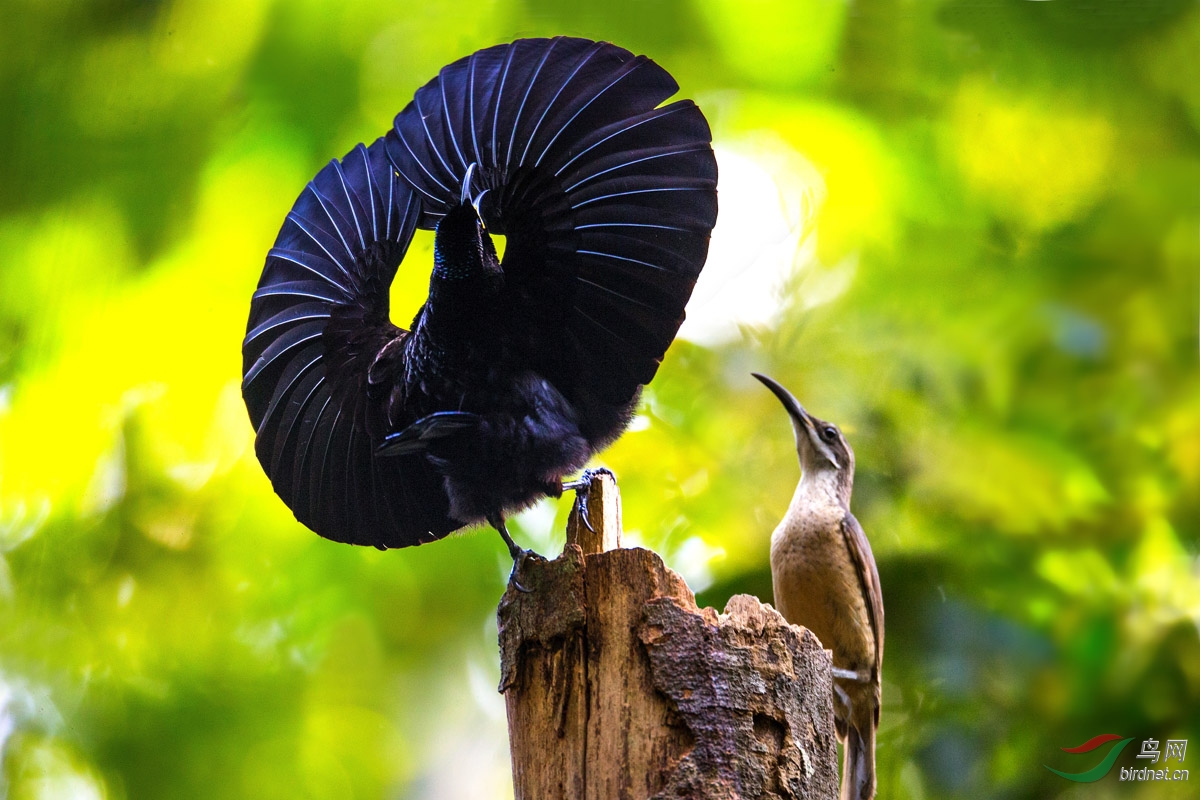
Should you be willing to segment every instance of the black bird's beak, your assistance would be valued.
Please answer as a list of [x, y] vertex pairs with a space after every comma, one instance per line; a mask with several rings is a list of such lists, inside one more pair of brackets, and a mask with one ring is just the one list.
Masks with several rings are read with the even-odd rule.
[[466, 205], [471, 197], [472, 180], [478, 163], [473, 162], [468, 166], [461, 185], [460, 201], [460, 205]]
[[481, 203], [483, 198], [490, 189], [484, 189], [476, 194], [472, 194], [472, 183], [475, 171], [478, 166], [476, 162], [472, 162], [468, 167], [461, 186], [460, 197], [460, 205], [466, 206], [469, 203], [474, 209], [481, 223], [486, 229], [486, 224], [483, 223], [483, 215], [481, 209]]

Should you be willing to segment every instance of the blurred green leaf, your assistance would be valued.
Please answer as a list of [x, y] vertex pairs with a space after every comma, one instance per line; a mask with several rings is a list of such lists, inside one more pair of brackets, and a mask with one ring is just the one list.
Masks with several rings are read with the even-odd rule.
[[[889, 626], [878, 759], [881, 797], [1054, 797], [1073, 788], [1039, 766], [1103, 730], [1156, 738], [1200, 738], [1200, 407], [1196, 298], [1200, 289], [1200, 7], [1182, 0], [1137, 3], [669, 0], [593, 5], [527, 0], [396, 6], [363, 1], [231, 4], [15, 1], [0, 32], [0, 505], [0, 796], [16, 798], [502, 798], [509, 790], [503, 700], [496, 692], [495, 609], [509, 565], [495, 535], [483, 531], [400, 552], [365, 551], [320, 540], [292, 519], [258, 466], [240, 393], [240, 338], [263, 259], [296, 195], [322, 164], [377, 136], [436, 69], [480, 47], [532, 34], [607, 36], [666, 65], [711, 119], [721, 171], [721, 215], [684, 338], [671, 348], [628, 433], [599, 459], [619, 473], [630, 540], [656, 548], [717, 607], [738, 590], [771, 599], [767, 543], [800, 474], [790, 430], [780, 406], [748, 373], [765, 370], [846, 430], [859, 462], [854, 505], [878, 557]], [[394, 321], [406, 325], [426, 292], [432, 237], [418, 237], [392, 288]], [[568, 503], [545, 503], [516, 519], [518, 537], [550, 552], [560, 547]], [[1145, 784], [1138, 797], [1171, 796]]]

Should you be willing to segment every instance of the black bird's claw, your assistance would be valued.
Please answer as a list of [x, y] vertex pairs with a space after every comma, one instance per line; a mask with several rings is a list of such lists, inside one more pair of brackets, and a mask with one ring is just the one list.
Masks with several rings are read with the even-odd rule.
[[519, 577], [521, 569], [529, 558], [533, 557], [539, 559], [543, 558], [540, 554], [528, 549], [521, 548], [513, 540], [507, 530], [506, 525], [502, 517], [497, 516], [488, 518], [489, 523], [499, 532], [507, 546], [513, 564], [509, 577], [509, 583], [521, 593], [529, 593], [533, 590], [527, 588], [520, 582]]
[[525, 593], [531, 593], [532, 590], [524, 586], [519, 579], [519, 574], [523, 565], [530, 557], [541, 558], [540, 554], [528, 549], [518, 549], [513, 558], [513, 564], [508, 581], [510, 585], [520, 592]]
[[591, 523], [588, 508], [588, 498], [591, 483], [595, 476], [601, 474], [607, 474], [615, 480], [615, 474], [606, 467], [598, 467], [584, 470], [580, 477], [574, 481], [564, 482], [562, 486], [564, 492], [570, 490], [577, 492], [577, 505], [581, 519], [590, 532], [595, 533], [595, 530]]
[[562, 487], [563, 491], [577, 491], [589, 487], [594, 477], [600, 474], [606, 474], [615, 479], [614, 473], [606, 467], [597, 467], [584, 470], [579, 478], [573, 481], [563, 482]]
[[580, 516], [584, 524], [593, 535], [596, 531], [590, 521], [590, 515], [588, 507], [588, 492], [586, 491], [577, 494], [577, 503]]

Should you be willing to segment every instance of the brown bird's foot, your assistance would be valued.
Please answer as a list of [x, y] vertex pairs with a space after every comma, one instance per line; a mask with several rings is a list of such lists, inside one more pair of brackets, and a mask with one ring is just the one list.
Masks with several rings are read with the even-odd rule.
[[833, 691], [845, 706], [848, 709], [852, 708], [852, 704], [849, 696], [844, 689], [835, 682], [833, 682]]
[[576, 501], [582, 521], [589, 531], [595, 533], [595, 529], [591, 526], [588, 510], [588, 498], [590, 485], [596, 475], [606, 474], [615, 480], [614, 472], [605, 467], [600, 467], [585, 470], [577, 480], [562, 483], [562, 491], [577, 491], [577, 497]]
[[508, 548], [510, 556], [513, 560], [513, 564], [509, 577], [509, 583], [520, 592], [531, 593], [531, 589], [525, 587], [520, 581], [519, 576], [522, 568], [529, 558], [543, 558], [539, 554], [531, 550], [519, 547], [508, 532], [505, 522], [501, 516], [488, 517], [488, 522], [499, 532]]
[[834, 667], [830, 669], [834, 678], [839, 678], [845, 680], [850, 680], [861, 683], [867, 683], [871, 681], [871, 675], [866, 671], [857, 671]]

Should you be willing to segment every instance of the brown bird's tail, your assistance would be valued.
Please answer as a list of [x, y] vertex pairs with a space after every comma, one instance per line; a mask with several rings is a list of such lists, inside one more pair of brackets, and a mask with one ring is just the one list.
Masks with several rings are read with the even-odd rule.
[[875, 772], [875, 727], [867, 724], [861, 732], [851, 724], [847, 729], [844, 752], [840, 800], [872, 800], [875, 796], [876, 785]]

